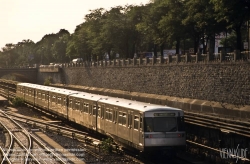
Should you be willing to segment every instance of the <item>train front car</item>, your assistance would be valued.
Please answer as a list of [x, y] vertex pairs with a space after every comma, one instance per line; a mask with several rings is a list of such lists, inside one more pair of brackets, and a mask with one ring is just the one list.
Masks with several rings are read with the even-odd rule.
[[151, 107], [151, 109], [147, 109], [144, 113], [144, 121], [143, 119], [144, 125], [144, 151], [150, 152], [156, 150], [162, 150], [161, 152], [173, 153], [178, 151], [181, 150], [185, 150], [186, 142], [186, 138], [184, 124], [184, 114], [182, 110], [174, 108], [168, 107], [164, 107], [160, 106], [162, 107]]

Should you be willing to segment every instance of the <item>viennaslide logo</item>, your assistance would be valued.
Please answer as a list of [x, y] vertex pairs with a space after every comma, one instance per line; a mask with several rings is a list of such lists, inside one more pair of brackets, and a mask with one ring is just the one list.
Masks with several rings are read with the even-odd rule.
[[236, 163], [237, 163], [239, 159], [243, 159], [247, 157], [246, 156], [248, 150], [247, 148], [243, 149], [241, 149], [243, 148], [239, 149], [239, 144], [238, 144], [236, 149], [234, 148], [222, 148], [218, 149], [220, 150], [220, 157], [223, 159], [236, 159]]

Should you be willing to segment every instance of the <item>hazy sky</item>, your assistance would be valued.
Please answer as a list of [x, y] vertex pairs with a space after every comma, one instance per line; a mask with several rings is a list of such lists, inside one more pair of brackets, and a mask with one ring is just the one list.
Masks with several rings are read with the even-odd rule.
[[41, 40], [44, 35], [59, 32], [60, 29], [65, 29], [72, 33], [73, 33], [77, 25], [81, 24], [84, 20], [84, 16], [89, 13], [89, 10], [93, 10], [101, 7], [109, 10], [110, 7], [114, 7], [119, 5], [124, 6], [127, 4], [139, 5], [142, 4], [147, 4], [150, 0], [0, 0], [0, 49], [6, 45], [4, 44], [11, 43], [15, 44], [25, 39], [29, 39], [35, 42]]

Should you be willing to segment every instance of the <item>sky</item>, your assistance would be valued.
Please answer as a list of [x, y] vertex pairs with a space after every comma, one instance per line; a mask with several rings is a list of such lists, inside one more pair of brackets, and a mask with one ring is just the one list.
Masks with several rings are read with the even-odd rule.
[[16, 44], [21, 41], [29, 39], [35, 42], [35, 43], [42, 39], [43, 36], [47, 34], [57, 33], [61, 29], [67, 29], [71, 34], [75, 31], [76, 26], [84, 22], [84, 16], [91, 12], [88, 10], [93, 10], [99, 8], [104, 8], [108, 10], [112, 7], [118, 6], [147, 4], [150, 0], [0, 0], [0, 49], [8, 43]]

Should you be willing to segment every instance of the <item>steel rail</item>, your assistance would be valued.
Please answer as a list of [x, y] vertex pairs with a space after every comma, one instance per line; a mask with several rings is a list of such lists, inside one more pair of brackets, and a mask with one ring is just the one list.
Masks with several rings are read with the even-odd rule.
[[1, 162], [1, 164], [5, 164], [7, 161], [8, 164], [12, 164], [11, 163], [8, 157], [8, 156], [4, 151], [0, 145], [0, 149], [2, 153], [3, 158]]
[[[30, 138], [31, 138], [42, 147], [47, 151], [51, 153], [50, 154], [55, 158], [59, 160], [57, 161], [60, 162], [62, 164], [66, 164], [61, 158], [54, 153], [42, 143], [33, 135], [31, 134], [24, 128], [11, 118], [8, 116], [5, 112], [4, 114], [8, 117], [9, 117], [9, 119], [13, 121], [16, 125], [23, 129], [23, 131], [26, 131], [24, 132], [30, 136]], [[34, 157], [36, 159], [30, 151], [30, 149], [27, 149], [25, 148], [28, 153], [28, 155], [32, 155], [32, 159]], [[16, 138], [17, 140], [16, 136], [12, 135]], [[26, 147], [24, 146], [22, 145], [22, 147]], [[19, 141], [18, 141], [18, 142], [22, 143]]]

